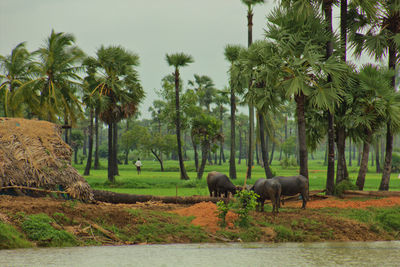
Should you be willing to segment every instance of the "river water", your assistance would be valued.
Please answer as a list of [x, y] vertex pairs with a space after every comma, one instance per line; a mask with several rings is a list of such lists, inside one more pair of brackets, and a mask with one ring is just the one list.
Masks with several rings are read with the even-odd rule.
[[4, 267], [35, 266], [83, 266], [87, 267], [94, 266], [150, 266], [154, 267], [163, 266], [243, 266], [259, 267], [272, 266], [358, 266], [400, 266], [400, 240], [390, 242], [334, 242], [312, 243], [289, 243], [271, 244], [249, 243], [205, 244], [142, 245], [58, 248], [49, 248], [6, 250], [0, 250], [0, 266]]

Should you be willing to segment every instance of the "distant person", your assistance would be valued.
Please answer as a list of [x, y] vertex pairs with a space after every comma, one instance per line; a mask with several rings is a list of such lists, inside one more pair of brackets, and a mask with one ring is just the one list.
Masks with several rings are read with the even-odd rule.
[[137, 169], [138, 175], [141, 173], [141, 168], [142, 164], [140, 160], [140, 158], [138, 158], [138, 159], [135, 163], [135, 165]]

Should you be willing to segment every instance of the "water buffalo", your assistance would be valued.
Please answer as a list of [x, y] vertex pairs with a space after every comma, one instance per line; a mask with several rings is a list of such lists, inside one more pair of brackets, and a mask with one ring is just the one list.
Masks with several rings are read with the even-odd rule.
[[223, 193], [227, 198], [230, 191], [233, 195], [236, 193], [237, 189], [235, 186], [229, 179], [226, 175], [218, 172], [213, 171], [213, 172], [208, 173], [207, 179], [207, 183], [211, 198], [214, 194], [215, 197], [220, 197]]
[[296, 193], [300, 193], [302, 198], [303, 203], [302, 205], [302, 209], [306, 209], [306, 204], [309, 199], [309, 193], [308, 182], [307, 178], [301, 175], [296, 175], [298, 176], [288, 176], [290, 177], [276, 176], [271, 179], [278, 182], [279, 182], [281, 186], [281, 195], [284, 196], [292, 196], [298, 194]]
[[266, 199], [270, 199], [272, 204], [273, 209], [272, 210], [273, 213], [279, 213], [278, 209], [280, 205], [281, 185], [277, 181], [270, 179], [259, 178], [255, 183], [251, 189], [252, 190], [257, 194], [259, 195], [258, 199], [257, 200], [258, 204], [256, 209], [259, 210], [261, 207], [261, 211], [264, 211], [264, 203]]

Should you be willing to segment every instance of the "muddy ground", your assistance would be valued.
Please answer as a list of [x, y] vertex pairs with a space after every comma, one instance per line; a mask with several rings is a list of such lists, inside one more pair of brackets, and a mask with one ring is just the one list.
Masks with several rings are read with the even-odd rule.
[[[111, 204], [99, 202], [92, 204], [49, 198], [37, 198], [0, 195], [0, 221], [12, 225], [19, 230], [21, 223], [19, 213], [32, 214], [45, 213], [51, 217], [56, 213], [63, 213], [72, 223], [61, 225], [54, 223], [53, 228], [62, 229], [74, 234], [80, 241], [93, 240], [100, 245], [112, 245], [145, 243], [120, 238], [113, 229], [122, 229], [126, 232], [138, 233], [136, 226], [146, 224], [146, 218], [135, 217], [130, 210], [165, 212], [182, 216], [191, 216], [191, 224], [199, 226], [203, 229], [207, 237], [206, 242], [239, 241], [222, 233], [218, 224], [217, 209], [216, 205], [210, 202], [204, 202], [193, 205], [187, 205], [165, 204], [157, 202], [152, 202], [133, 204]], [[321, 208], [328, 207], [347, 209], [366, 209], [370, 207], [385, 207], [400, 206], [400, 197], [392, 197], [376, 199], [344, 200], [331, 197], [327, 199], [313, 200], [308, 203], [306, 210], [300, 210], [301, 202], [287, 202], [278, 216], [273, 216], [270, 211], [262, 213], [252, 211], [251, 215], [261, 233], [256, 241], [267, 242], [278, 242], [283, 240], [277, 240], [277, 233], [271, 225], [283, 225], [290, 226], [293, 231], [299, 231], [303, 233], [301, 241], [372, 241], [400, 239], [398, 235], [372, 229], [370, 225], [332, 214]], [[228, 226], [222, 231], [235, 233], [244, 230], [238, 228], [234, 223], [238, 216], [230, 212], [227, 217]], [[175, 233], [159, 243], [184, 243], [194, 241], [184, 236]], [[172, 220], [166, 217], [165, 222]]]

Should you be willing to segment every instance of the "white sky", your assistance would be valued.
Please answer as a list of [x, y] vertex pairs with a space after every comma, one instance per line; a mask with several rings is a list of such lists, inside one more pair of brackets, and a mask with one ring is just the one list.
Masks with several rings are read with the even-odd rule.
[[[139, 55], [141, 64], [138, 69], [142, 85], [146, 93], [146, 98], [141, 105], [140, 110], [142, 117], [149, 118], [148, 109], [157, 97], [155, 90], [160, 88], [161, 78], [168, 74], [174, 70], [166, 64], [165, 57], [166, 53], [184, 52], [193, 56], [195, 62], [181, 70], [182, 77], [186, 84], [189, 79], [193, 79], [193, 74], [207, 75], [212, 78], [217, 88], [221, 89], [228, 84], [227, 79], [228, 62], [224, 58], [224, 47], [228, 44], [241, 44], [247, 47], [247, 7], [237, 0], [84, 0], [0, 0], [0, 55], [8, 55], [18, 43], [26, 41], [28, 50], [33, 51], [40, 47], [51, 31], [72, 33], [76, 39], [76, 44], [89, 55], [94, 55], [95, 51], [102, 45], [119, 45]], [[272, 9], [275, 4], [274, 0], [267, 0], [265, 4], [256, 6], [254, 12], [253, 40], [263, 39], [263, 32], [266, 25], [266, 16]]]

